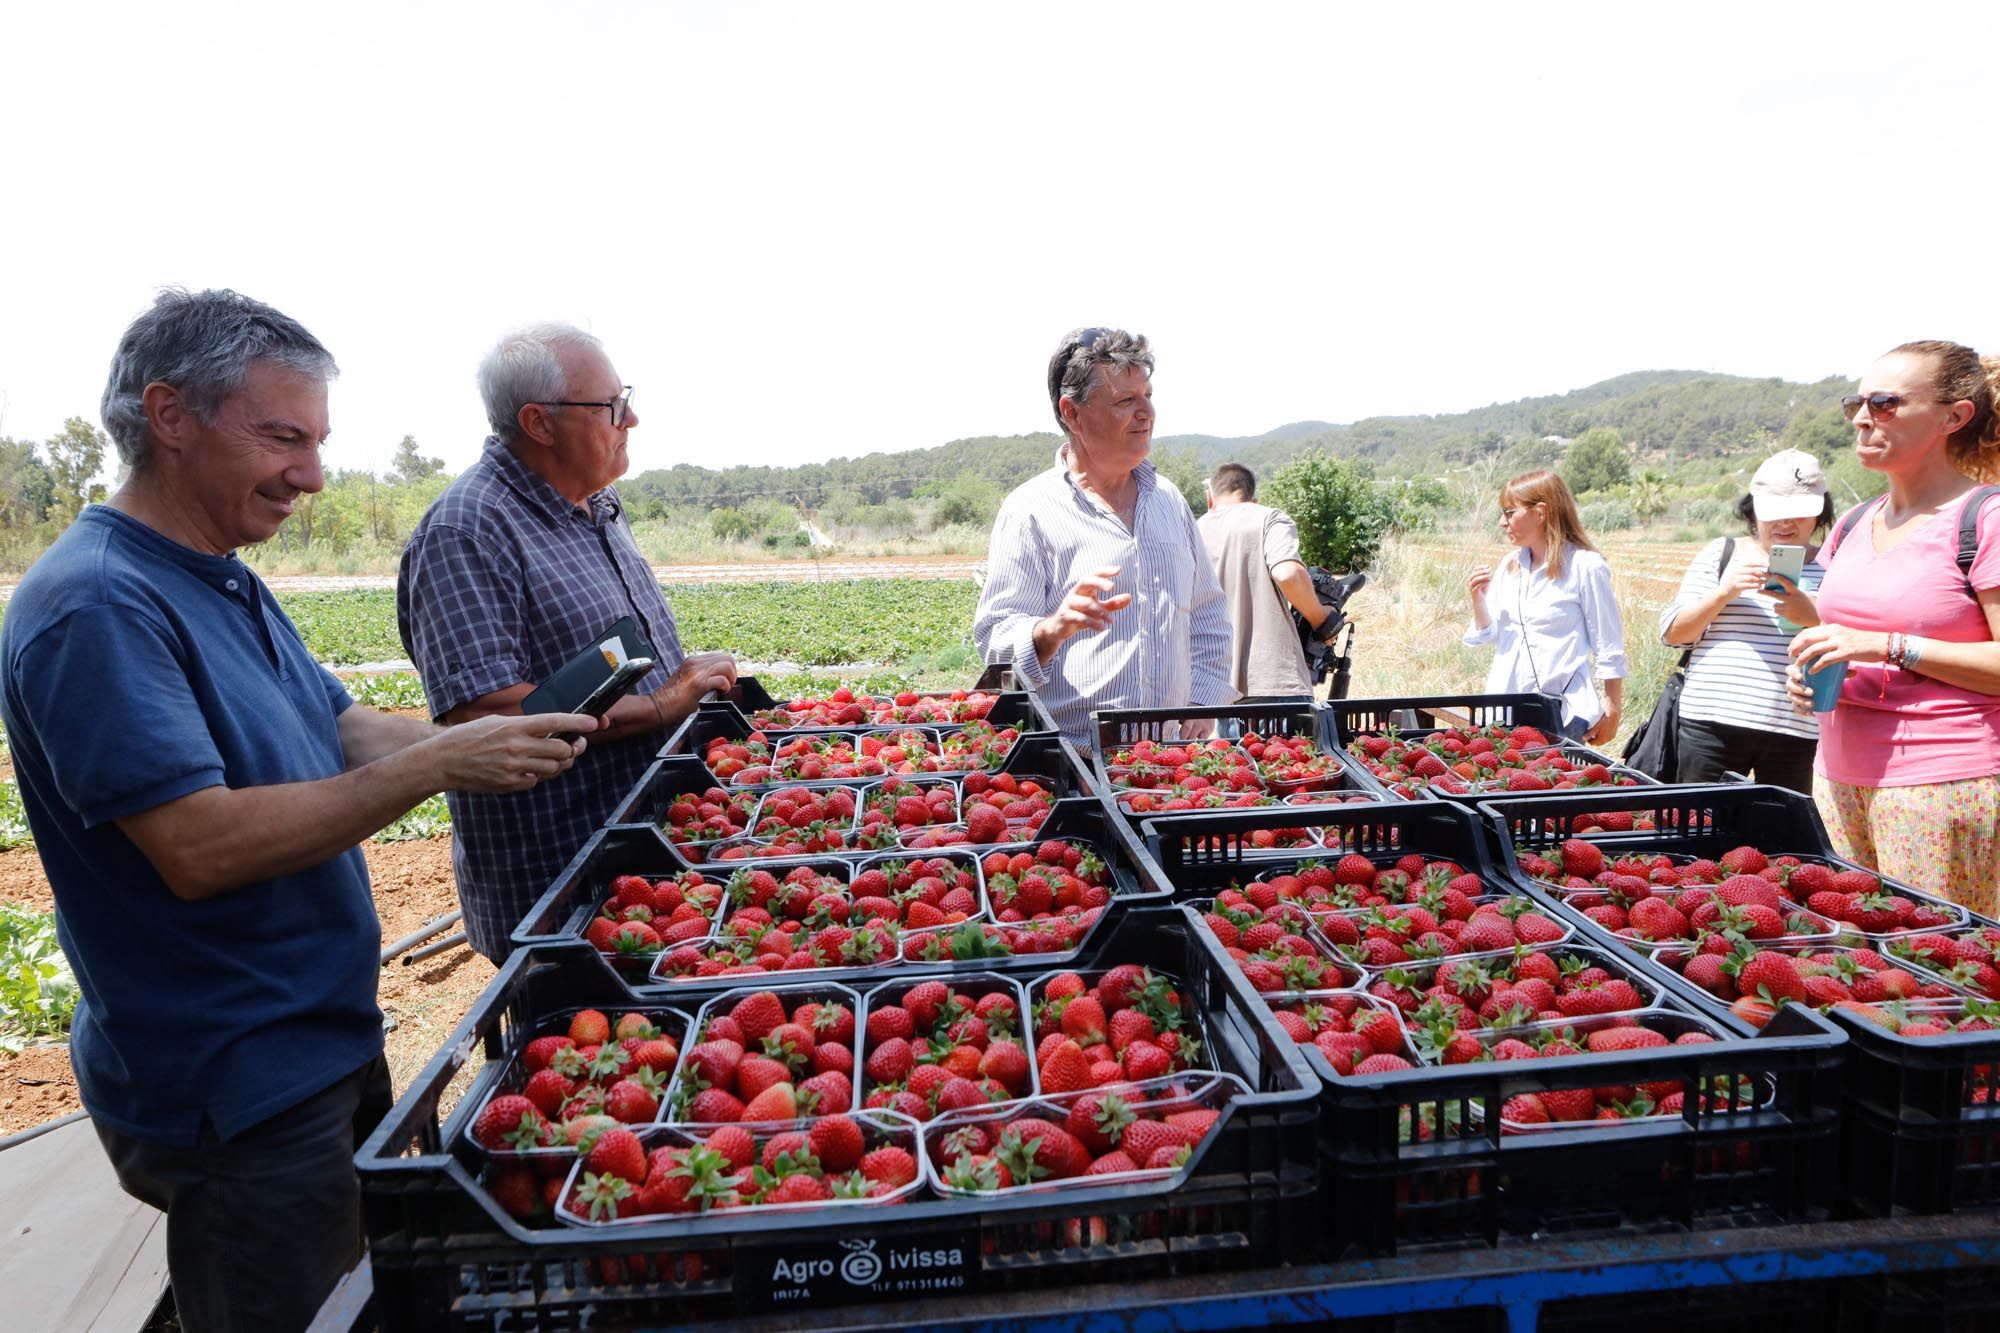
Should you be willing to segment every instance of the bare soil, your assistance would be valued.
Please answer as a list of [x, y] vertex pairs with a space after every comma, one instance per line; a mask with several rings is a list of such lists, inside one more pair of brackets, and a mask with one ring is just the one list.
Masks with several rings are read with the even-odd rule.
[[[384, 1039], [397, 1093], [401, 1093], [441, 1047], [446, 1037], [495, 974], [491, 963], [462, 946], [410, 967], [393, 958], [382, 970], [378, 993], [385, 1015], [395, 1023]], [[385, 947], [457, 907], [448, 835], [426, 840], [365, 845]], [[81, 1108], [65, 1046], [31, 1047], [14, 1057], [0, 1056], [0, 1137]], [[54, 900], [34, 849], [18, 848], [0, 854], [0, 901], [46, 912]], [[480, 1062], [471, 1060], [454, 1083], [454, 1093], [468, 1081]], [[447, 1095], [440, 1108], [447, 1111], [455, 1096]]]

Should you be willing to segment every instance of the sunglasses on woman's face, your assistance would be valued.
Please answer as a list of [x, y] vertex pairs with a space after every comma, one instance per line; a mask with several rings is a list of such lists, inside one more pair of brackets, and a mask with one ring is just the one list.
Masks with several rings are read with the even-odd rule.
[[1845, 395], [1840, 400], [1840, 407], [1845, 417], [1851, 422], [1865, 404], [1873, 418], [1880, 419], [1893, 418], [1902, 406], [1909, 401], [1901, 394], [1879, 392], [1866, 395]]

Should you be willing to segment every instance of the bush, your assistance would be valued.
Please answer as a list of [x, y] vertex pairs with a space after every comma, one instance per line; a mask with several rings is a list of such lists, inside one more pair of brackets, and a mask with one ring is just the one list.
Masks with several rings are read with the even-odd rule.
[[1708, 498], [1697, 499], [1685, 505], [1684, 518], [1687, 523], [1699, 528], [1737, 525], [1740, 521], [1735, 512], [1734, 495], [1727, 500]]
[[1586, 492], [1624, 484], [1631, 476], [1630, 460], [1617, 432], [1607, 427], [1594, 427], [1576, 438], [1565, 453], [1560, 471], [1564, 480], [1575, 494], [1580, 495]]
[[998, 486], [982, 478], [968, 474], [962, 474], [941, 488], [931, 516], [932, 528], [942, 528], [953, 525], [977, 527], [990, 527], [1003, 496]]
[[1340, 574], [1368, 567], [1397, 516], [1397, 502], [1376, 483], [1370, 465], [1316, 454], [1306, 454], [1285, 467], [1262, 489], [1268, 502], [1290, 514], [1298, 528], [1302, 558], [1307, 564], [1322, 566]]
[[733, 507], [725, 507], [713, 511], [709, 517], [710, 530], [716, 539], [722, 541], [742, 541], [748, 539], [755, 530], [751, 520], [739, 510]]
[[1603, 500], [1579, 506], [1579, 513], [1587, 532], [1593, 533], [1631, 529], [1637, 525], [1637, 516], [1631, 504], [1621, 500]]

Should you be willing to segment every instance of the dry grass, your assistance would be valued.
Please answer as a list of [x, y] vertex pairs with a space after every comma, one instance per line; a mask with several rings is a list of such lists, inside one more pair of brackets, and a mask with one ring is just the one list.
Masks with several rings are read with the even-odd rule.
[[[1472, 569], [1503, 554], [1498, 544], [1473, 534], [1442, 534], [1390, 540], [1379, 553], [1368, 584], [1349, 605], [1359, 629], [1351, 696], [1379, 697], [1477, 693], [1483, 690], [1491, 650], [1465, 647], [1460, 641], [1471, 617], [1465, 585]], [[1616, 750], [1649, 713], [1678, 655], [1659, 642], [1656, 620], [1700, 543], [1653, 542], [1640, 534], [1621, 534], [1600, 543], [1613, 569], [1615, 593], [1623, 620], [1629, 668], [1621, 733], [1610, 749]]]

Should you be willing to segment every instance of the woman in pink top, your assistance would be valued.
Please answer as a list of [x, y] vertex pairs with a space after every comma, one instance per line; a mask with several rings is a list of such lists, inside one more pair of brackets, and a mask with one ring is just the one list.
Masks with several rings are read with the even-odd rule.
[[1827, 663], [1849, 664], [1835, 711], [1822, 715], [1813, 795], [1841, 855], [1992, 916], [2000, 895], [2000, 593], [2000, 496], [1980, 500], [1977, 555], [1963, 576], [1957, 561], [1960, 518], [1980, 481], [2000, 481], [2000, 421], [1995, 412], [2000, 363], [1952, 342], [1917, 342], [1898, 347], [1873, 365], [1842, 406], [1857, 429], [1857, 457], [1889, 478], [1887, 494], [1862, 506], [1856, 523], [1839, 522], [1819, 558], [1826, 569], [1817, 604], [1822, 623], [1795, 636], [1787, 684], [1796, 707], [1810, 704], [1802, 673]]

